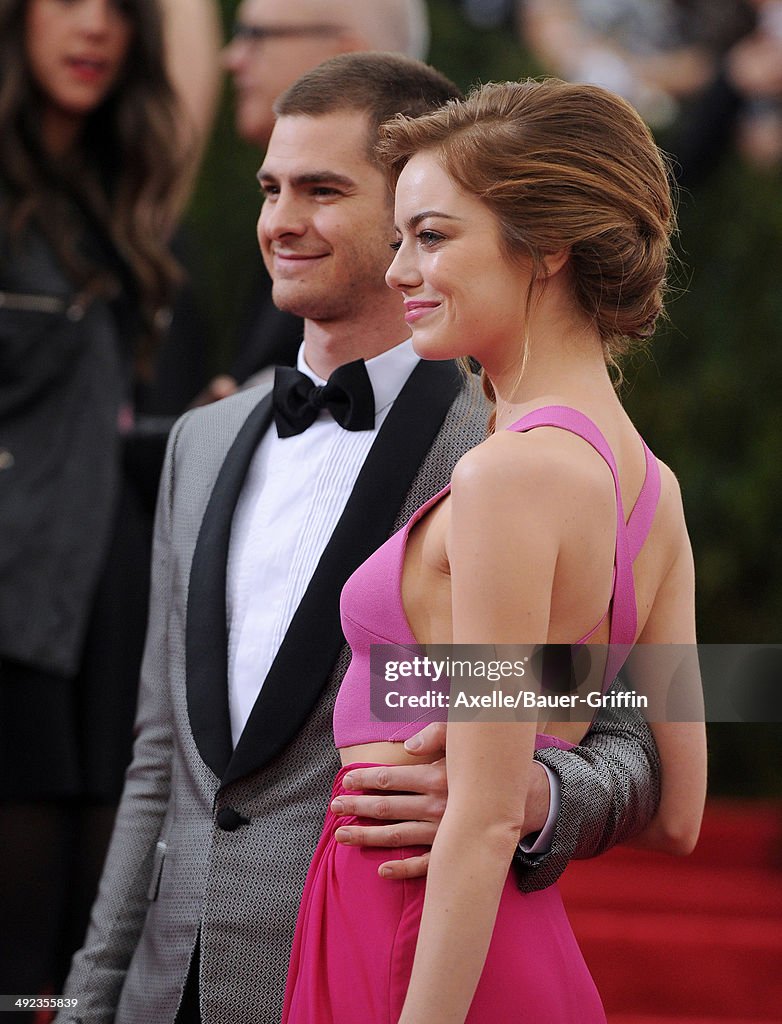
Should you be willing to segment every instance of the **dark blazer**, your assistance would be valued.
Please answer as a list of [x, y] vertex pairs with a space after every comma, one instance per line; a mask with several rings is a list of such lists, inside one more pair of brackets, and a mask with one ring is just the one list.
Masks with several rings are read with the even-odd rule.
[[75, 295], [44, 239], [30, 232], [12, 249], [6, 244], [0, 257], [0, 656], [60, 675], [72, 675], [76, 670], [95, 589], [109, 543], [119, 484], [118, 410], [125, 394], [128, 368], [113, 316], [106, 302], [98, 299], [85, 306]]

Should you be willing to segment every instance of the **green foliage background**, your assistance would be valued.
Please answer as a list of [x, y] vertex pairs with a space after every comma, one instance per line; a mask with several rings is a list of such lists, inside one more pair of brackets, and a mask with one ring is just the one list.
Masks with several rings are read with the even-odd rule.
[[[699, 638], [706, 643], [782, 643], [782, 413], [782, 178], [754, 171], [729, 157], [695, 194], [681, 196], [678, 249], [682, 260], [668, 322], [660, 331], [647, 352], [625, 368], [624, 401], [650, 446], [674, 469], [681, 482], [696, 559]], [[214, 332], [213, 368], [224, 366], [243, 303], [259, 261], [254, 229], [260, 202], [255, 176], [262, 154], [236, 140], [228, 95], [224, 97], [189, 216], [201, 265], [200, 298]], [[432, 23], [431, 62], [465, 88], [480, 81], [510, 79], [540, 73], [509, 31], [478, 32], [463, 21], [456, 5], [448, 0], [430, 0]], [[725, 793], [782, 794], [782, 728], [778, 725], [718, 725], [710, 728], [712, 790]], [[227, 30], [236, 6], [231, 0], [222, 0]]]

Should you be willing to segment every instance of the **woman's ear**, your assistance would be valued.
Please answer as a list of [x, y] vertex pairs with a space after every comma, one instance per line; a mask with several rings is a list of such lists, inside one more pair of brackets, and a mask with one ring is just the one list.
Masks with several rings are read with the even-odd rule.
[[565, 266], [569, 259], [571, 250], [567, 247], [555, 252], [547, 254], [542, 259], [542, 265], [546, 279], [553, 277]]

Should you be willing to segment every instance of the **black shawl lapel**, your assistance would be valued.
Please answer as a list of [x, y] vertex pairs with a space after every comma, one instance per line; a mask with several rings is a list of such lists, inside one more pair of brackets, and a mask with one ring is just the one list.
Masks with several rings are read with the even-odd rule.
[[227, 655], [226, 572], [232, 518], [242, 486], [257, 445], [271, 422], [271, 396], [267, 395], [255, 407], [238, 433], [222, 465], [204, 515], [192, 561], [189, 583], [186, 628], [186, 680], [188, 713], [195, 742], [204, 761], [219, 778], [223, 775], [233, 752], [228, 703]]
[[344, 640], [339, 619], [339, 596], [344, 582], [361, 562], [387, 539], [415, 475], [428, 452], [462, 383], [458, 371], [452, 362], [420, 362], [413, 371], [385, 421], [357, 479], [355, 487], [289, 627], [222, 780], [224, 786], [257, 769], [279, 753], [297, 733], [315, 705], [331, 671]]

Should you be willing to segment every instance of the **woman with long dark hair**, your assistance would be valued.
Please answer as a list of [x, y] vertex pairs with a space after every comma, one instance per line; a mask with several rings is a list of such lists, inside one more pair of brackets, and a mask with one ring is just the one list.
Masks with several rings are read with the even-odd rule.
[[148, 518], [133, 479], [127, 437], [133, 429], [135, 396], [152, 378], [179, 270], [168, 248], [194, 135], [167, 75], [162, 10], [154, 0], [0, 0], [0, 573], [0, 947], [0, 992], [34, 994], [61, 983], [70, 953], [81, 938], [130, 750], [132, 720], [145, 619]]

